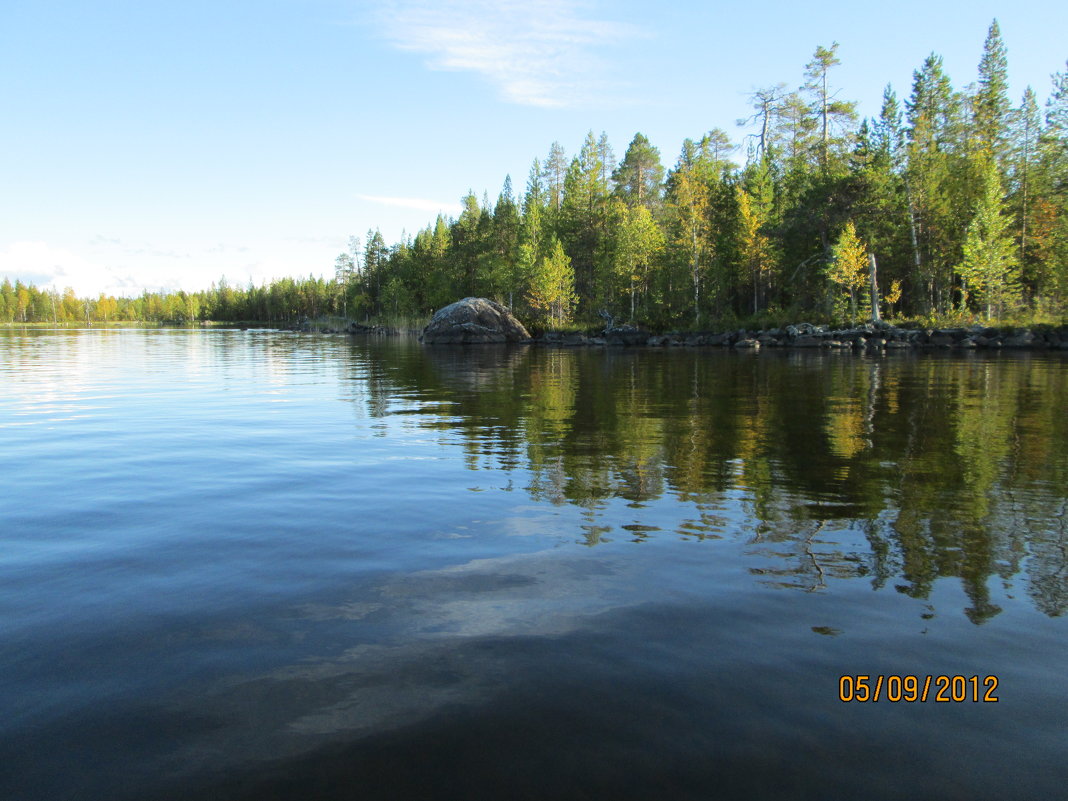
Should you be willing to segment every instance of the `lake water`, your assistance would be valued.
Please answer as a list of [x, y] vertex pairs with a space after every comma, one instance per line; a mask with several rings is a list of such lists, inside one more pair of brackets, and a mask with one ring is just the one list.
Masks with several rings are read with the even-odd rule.
[[[1055, 355], [768, 353], [693, 350], [428, 349], [410, 340], [356, 340], [264, 331], [3, 331], [0, 342], [0, 799], [85, 799], [988, 799], [1060, 797], [1068, 780], [1068, 620], [1068, 361]], [[935, 677], [926, 701], [902, 699], [910, 677]], [[880, 701], [844, 703], [839, 693], [861, 694], [880, 684]]]

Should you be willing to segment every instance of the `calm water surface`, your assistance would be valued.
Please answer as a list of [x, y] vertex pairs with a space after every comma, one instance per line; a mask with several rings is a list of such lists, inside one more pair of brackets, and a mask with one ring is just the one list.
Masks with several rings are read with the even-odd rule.
[[[4, 331], [0, 341], [0, 799], [834, 799], [1061, 797], [1067, 780], [1068, 556], [1068, 361], [1047, 355], [855, 355], [777, 352], [425, 349], [410, 341], [365, 341], [262, 331]], [[997, 676], [996, 703], [942, 703], [840, 702], [841, 675]]]

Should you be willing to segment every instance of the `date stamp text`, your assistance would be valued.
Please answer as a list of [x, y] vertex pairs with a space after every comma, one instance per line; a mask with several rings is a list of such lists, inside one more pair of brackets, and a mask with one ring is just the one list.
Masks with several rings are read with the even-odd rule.
[[995, 693], [999, 682], [997, 676], [933, 675], [859, 675], [842, 675], [839, 679], [839, 700], [846, 703], [855, 702], [903, 702], [908, 703], [933, 701], [939, 703], [996, 703], [999, 699]]

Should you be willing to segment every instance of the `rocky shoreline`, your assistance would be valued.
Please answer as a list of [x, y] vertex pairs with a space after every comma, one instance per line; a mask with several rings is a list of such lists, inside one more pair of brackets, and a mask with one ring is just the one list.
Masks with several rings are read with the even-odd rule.
[[[654, 334], [632, 326], [620, 326], [597, 333], [567, 332], [545, 332], [520, 344], [554, 347], [713, 347], [758, 350], [762, 348], [791, 348], [865, 352], [903, 350], [1068, 350], [1068, 326], [1027, 328], [1009, 327], [988, 327], [911, 329], [876, 323], [850, 328], [837, 328], [801, 323], [780, 328], [761, 330], [740, 329], [726, 332], [674, 332]], [[315, 329], [308, 326], [293, 326], [291, 330], [310, 332], [387, 336], [419, 336], [420, 330], [405, 330], [384, 326], [351, 323], [348, 327]]]
[[576, 332], [548, 331], [532, 337], [506, 308], [485, 299], [467, 298], [439, 311], [430, 325], [421, 331], [354, 323], [336, 327], [319, 326], [303, 318], [289, 329], [306, 332], [388, 336], [411, 335], [430, 345], [456, 345], [510, 343], [556, 347], [713, 347], [753, 350], [764, 348], [823, 349], [837, 351], [870, 352], [921, 350], [1068, 350], [1068, 326], [1001, 327], [901, 328], [879, 321], [846, 328], [840, 328], [803, 322], [770, 329], [721, 331], [652, 333], [632, 325], [613, 326], [600, 331]]
[[1068, 350], [1068, 326], [1026, 328], [973, 326], [968, 328], [911, 329], [896, 327], [880, 321], [849, 328], [840, 328], [802, 323], [764, 330], [741, 329], [725, 332], [677, 332], [653, 334], [629, 325], [610, 328], [599, 334], [547, 332], [534, 339], [533, 343], [559, 347], [603, 346], [629, 347], [690, 347], [713, 346], [753, 350], [764, 348], [792, 348], [846, 350], [865, 352], [891, 350], [999, 350]]

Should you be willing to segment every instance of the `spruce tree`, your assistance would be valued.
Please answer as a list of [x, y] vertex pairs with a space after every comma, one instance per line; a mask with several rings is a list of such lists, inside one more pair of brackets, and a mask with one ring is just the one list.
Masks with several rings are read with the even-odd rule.
[[520, 288], [521, 280], [518, 255], [521, 222], [518, 207], [514, 198], [510, 176], [506, 176], [505, 182], [493, 211], [491, 227], [492, 231], [487, 244], [493, 261], [491, 273], [492, 284], [511, 307]]
[[963, 162], [964, 155], [957, 145], [964, 135], [958, 124], [958, 100], [942, 67], [942, 58], [932, 53], [914, 74], [912, 95], [906, 104], [909, 127], [908, 134], [906, 178], [913, 250], [913, 266], [911, 279], [920, 310], [931, 312], [947, 309], [953, 264], [960, 247], [960, 234], [967, 224], [957, 218], [959, 204], [956, 200], [955, 174], [967, 178], [970, 174]]
[[463, 209], [459, 217], [450, 227], [451, 241], [450, 250], [451, 269], [454, 285], [461, 297], [477, 294], [480, 282], [480, 269], [483, 253], [481, 231], [483, 212], [473, 191], [469, 191], [462, 200]]
[[901, 111], [895, 93], [888, 85], [885, 90], [879, 118], [870, 125], [863, 125], [851, 161], [855, 196], [850, 204], [858, 234], [873, 253], [878, 254], [880, 271], [886, 279], [899, 281], [909, 273], [913, 258], [910, 235], [911, 219], [904, 173], [904, 134]]
[[598, 302], [602, 292], [596, 273], [597, 259], [604, 233], [604, 217], [607, 198], [606, 169], [602, 161], [602, 149], [592, 131], [589, 131], [578, 156], [571, 161], [565, 181], [564, 203], [558, 221], [558, 231], [572, 262], [576, 277], [576, 290], [585, 302]]
[[1006, 156], [1006, 145], [1009, 115], [1011, 106], [1008, 93], [1007, 56], [997, 20], [994, 19], [988, 32], [979, 66], [978, 90], [974, 102], [974, 122], [980, 146], [986, 154], [1003, 163]]
[[533, 247], [535, 253], [540, 253], [542, 244], [546, 195], [539, 161], [535, 158], [532, 164], [522, 205], [522, 239]]
[[553, 141], [548, 156], [543, 166], [543, 178], [550, 210], [557, 213], [562, 208], [564, 192], [564, 182], [568, 166], [565, 149], [558, 141]]

